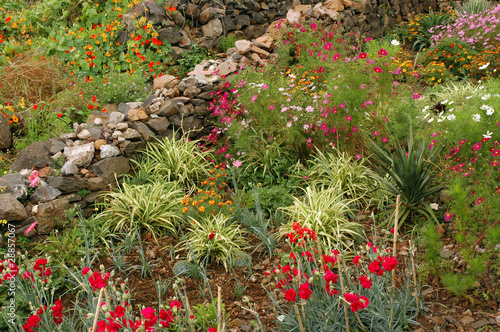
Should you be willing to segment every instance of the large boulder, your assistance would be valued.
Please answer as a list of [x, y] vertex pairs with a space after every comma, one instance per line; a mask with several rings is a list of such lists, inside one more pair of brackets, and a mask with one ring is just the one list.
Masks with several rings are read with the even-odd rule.
[[5, 194], [0, 194], [0, 220], [15, 221], [19, 221], [23, 220], [27, 218], [27, 213], [24, 207], [12, 194], [8, 193], [3, 193]]
[[130, 169], [129, 160], [122, 156], [118, 156], [104, 159], [92, 165], [89, 169], [92, 173], [96, 174], [101, 177], [106, 184], [113, 182], [115, 179], [115, 175], [117, 179], [123, 174], [129, 173]]
[[173, 88], [179, 84], [179, 81], [175, 76], [171, 75], [164, 75], [160, 77], [156, 77], [153, 82], [153, 89], [155, 90], [165, 88]]
[[0, 116], [0, 149], [5, 149], [10, 147], [12, 140], [11, 142], [11, 137], [10, 128], [7, 120], [4, 116]]
[[34, 167], [44, 167], [46, 164], [50, 166], [52, 165], [49, 149], [43, 141], [38, 141], [28, 146], [26, 149], [21, 151], [16, 159], [11, 166], [10, 170], [14, 172], [19, 172], [24, 169], [29, 169], [30, 171]]
[[28, 182], [25, 177], [21, 174], [15, 173], [11, 173], [0, 177], [0, 192], [12, 194], [16, 199], [22, 200], [27, 198], [28, 190]]

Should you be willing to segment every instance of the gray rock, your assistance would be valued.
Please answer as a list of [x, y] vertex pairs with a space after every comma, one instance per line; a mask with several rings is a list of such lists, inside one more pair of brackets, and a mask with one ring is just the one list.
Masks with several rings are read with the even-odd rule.
[[149, 128], [146, 124], [142, 123], [134, 123], [130, 124], [130, 127], [136, 130], [141, 136], [144, 141], [149, 141], [153, 138], [155, 137], [155, 133], [149, 129]]
[[190, 85], [189, 87], [184, 90], [183, 94], [185, 97], [192, 98], [196, 96], [197, 94], [201, 92], [201, 89], [197, 87], [194, 85]]
[[152, 94], [154, 95], [150, 95], [144, 102], [143, 101], [142, 108], [147, 108], [151, 105], [152, 105], [155, 99], [157, 98], [155, 94]]
[[121, 153], [119, 149], [115, 146], [107, 144], [100, 147], [100, 157], [101, 159], [108, 158], [120, 155]]
[[[147, 145], [146, 142], [142, 141], [137, 142], [125, 141], [121, 146], [122, 153], [127, 157], [131, 157], [136, 153], [140, 151], [145, 149]], [[161, 135], [165, 134], [165, 132]], [[169, 130], [165, 131], [168, 132], [168, 131]]]
[[71, 147], [64, 147], [64, 154], [68, 161], [73, 161], [76, 166], [87, 167], [91, 162], [94, 156], [95, 150], [95, 146], [93, 142], [85, 144]]
[[118, 106], [118, 112], [122, 113], [123, 115], [124, 113], [124, 117], [128, 112], [128, 111], [130, 108], [130, 106], [125, 103], [120, 103]]
[[12, 142], [11, 137], [10, 127], [6, 118], [2, 115], [0, 118], [0, 149], [5, 149], [10, 147]]
[[52, 167], [52, 162], [50, 158], [50, 154], [48, 149], [46, 145], [43, 141], [38, 141], [28, 146], [26, 149], [21, 151], [16, 159], [11, 166], [10, 170], [14, 172], [19, 172], [23, 169], [27, 169], [31, 170], [34, 167], [43, 167], [47, 164]]
[[57, 218], [63, 218], [65, 211], [71, 208], [71, 204], [65, 199], [59, 198], [47, 203], [40, 204], [37, 211], [36, 218], [38, 222], [37, 231], [41, 234], [49, 234], [56, 226], [57, 222]]
[[92, 165], [89, 169], [92, 173], [96, 174], [101, 177], [106, 184], [113, 182], [115, 179], [115, 174], [117, 178], [124, 174], [128, 173], [130, 170], [129, 160], [122, 156], [118, 156], [104, 159]]
[[238, 15], [235, 20], [236, 28], [238, 30], [239, 30], [250, 25], [250, 17], [247, 15]]
[[25, 232], [30, 228], [31, 224], [32, 224], [37, 221], [35, 217], [34, 218], [33, 216], [26, 219], [21, 223], [21, 227], [15, 229], [15, 234], [19, 236], [20, 235], [28, 237], [28, 238], [31, 237], [36, 234], [36, 227], [30, 232], [26, 234]]
[[159, 5], [154, 1], [148, 1], [147, 3], [147, 7], [149, 11], [149, 14], [154, 15], [161, 16], [165, 16], [166, 14], [164, 7], [163, 7]]
[[0, 194], [0, 220], [15, 221], [20, 221], [25, 219], [28, 217], [26, 211], [24, 207], [12, 194], [8, 193], [3, 193], [5, 194]]
[[80, 201], [82, 200], [82, 196], [75, 192], [76, 193], [72, 193], [60, 196], [59, 198], [62, 199], [64, 199], [71, 203]]
[[223, 19], [224, 26], [227, 31], [231, 31], [236, 30], [236, 26], [231, 16], [225, 16]]
[[161, 134], [167, 129], [170, 124], [170, 123], [166, 117], [157, 117], [159, 118], [152, 119], [146, 122], [146, 124], [156, 135], [160, 135]]
[[84, 188], [84, 183], [82, 179], [78, 177], [64, 177], [60, 176], [56, 177], [50, 176], [47, 180], [48, 185], [62, 192], [63, 193], [67, 193], [76, 192], [79, 190]]
[[196, 83], [196, 79], [194, 76], [191, 76], [184, 78], [179, 84], [177, 87], [181, 92], [185, 92], [183, 91], [190, 86], [195, 85]]
[[77, 138], [76, 134], [73, 132], [71, 133], [65, 133], [60, 135], [59, 138], [64, 141], [71, 140]]
[[[116, 125], [119, 123], [123, 122], [125, 117], [125, 114], [120, 112], [111, 112], [109, 116], [109, 123], [115, 124]], [[128, 113], [128, 108], [127, 111]]]
[[85, 188], [91, 191], [101, 191], [107, 189], [107, 187], [102, 178], [98, 176], [96, 177], [88, 178], [85, 182]]
[[61, 174], [64, 175], [73, 175], [78, 173], [78, 168], [73, 161], [69, 160], [71, 161], [66, 161], [66, 163], [62, 166], [61, 170]]
[[179, 109], [176, 103], [171, 100], [165, 100], [165, 101], [161, 103], [159, 110], [157, 114], [157, 115], [165, 117], [167, 117], [178, 113]]
[[121, 135], [124, 139], [133, 141], [136, 140], [140, 140], [142, 137], [140, 133], [138, 131], [131, 128], [127, 128]]
[[46, 183], [42, 181], [40, 183], [31, 196], [29, 200], [34, 203], [44, 202], [51, 201], [55, 199], [63, 193], [59, 190], [54, 188]]
[[202, 30], [204, 35], [209, 38], [215, 38], [223, 34], [223, 29], [221, 21], [218, 19], [213, 19], [205, 25], [202, 26]]
[[182, 124], [181, 124], [183, 132], [190, 132], [190, 137], [196, 136], [198, 130], [202, 129], [202, 127], [201, 120], [193, 116], [189, 116], [182, 119]]
[[23, 175], [15, 173], [11, 173], [0, 177], [0, 192], [12, 194], [16, 199], [26, 199], [28, 192], [28, 186], [29, 182], [27, 180]]
[[54, 139], [55, 140], [51, 140], [48, 144], [49, 153], [51, 154], [55, 154], [63, 150], [66, 146], [66, 144], [60, 140]]
[[214, 19], [224, 15], [225, 13], [223, 9], [216, 8], [212, 7], [209, 7], [202, 11], [199, 15], [198, 19], [201, 24], [205, 24]]
[[124, 130], [128, 129], [128, 123], [124, 122], [121, 122], [116, 125], [116, 129], [120, 131], [124, 131]]
[[178, 29], [174, 27], [168, 27], [162, 29], [158, 31], [158, 39], [162, 41], [166, 41], [170, 43], [171, 44], [175, 44], [179, 43], [182, 39], [182, 35]]

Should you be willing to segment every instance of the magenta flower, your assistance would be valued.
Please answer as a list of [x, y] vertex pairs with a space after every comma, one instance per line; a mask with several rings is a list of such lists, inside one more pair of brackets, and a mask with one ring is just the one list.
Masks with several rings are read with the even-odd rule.
[[373, 70], [377, 73], [381, 73], [384, 71], [379, 67], [374, 67]]
[[483, 201], [483, 199], [484, 198], [480, 197], [479, 198], [476, 202], [475, 201], [476, 205], [480, 205]]
[[361, 59], [363, 59], [367, 58], [367, 54], [364, 52], [361, 53], [357, 56]]
[[384, 56], [388, 54], [386, 50], [384, 49], [380, 49], [378, 53], [378, 54], [380, 57]]
[[414, 93], [416, 94], [413, 94], [412, 98], [413, 96], [413, 99], [419, 99], [421, 97], [418, 93]]
[[373, 135], [376, 136], [380, 135], [379, 134], [379, 132], [377, 131], [373, 131]]
[[270, 105], [269, 108], [270, 110], [274, 110], [275, 106], [274, 105]]
[[333, 58], [334, 61], [339, 59], [340, 58], [340, 54], [338, 53], [334, 55]]
[[445, 212], [444, 220], [448, 222], [449, 221], [453, 218], [454, 214], [451, 214], [451, 213], [447, 211], [448, 212]]
[[382, 138], [382, 142], [387, 143], [388, 142], [388, 138], [384, 137]]
[[353, 118], [349, 115], [347, 115], [346, 118], [347, 121], [351, 121], [352, 119]]
[[332, 43], [327, 43], [324, 45], [324, 49], [327, 50], [331, 49], [332, 47]]
[[481, 142], [477, 142], [477, 143], [473, 145], [473, 150], [477, 151], [481, 149], [482, 145], [481, 146]]
[[40, 181], [39, 175], [38, 171], [32, 171], [31, 175], [28, 178], [30, 182], [29, 186], [31, 187], [35, 187], [39, 185]]
[[27, 235], [32, 231], [34, 230], [38, 223], [37, 221], [33, 222], [25, 231], [25, 235]]
[[357, 126], [353, 126], [352, 128], [352, 132], [358, 132], [358, 127]]

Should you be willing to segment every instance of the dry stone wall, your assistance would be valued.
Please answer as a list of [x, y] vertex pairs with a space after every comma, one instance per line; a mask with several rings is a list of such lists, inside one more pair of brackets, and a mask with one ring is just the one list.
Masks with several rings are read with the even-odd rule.
[[[180, 80], [173, 76], [167, 75], [156, 78], [153, 83], [154, 93], [143, 102], [133, 102], [116, 105], [106, 105], [107, 112], [96, 111], [91, 114], [85, 123], [74, 123], [73, 131], [45, 141], [35, 142], [22, 151], [11, 166], [11, 173], [0, 177], [0, 219], [15, 223], [17, 234], [23, 234], [32, 223], [37, 222], [36, 231], [40, 234], [49, 234], [56, 226], [56, 220], [68, 209], [76, 205], [82, 208], [86, 216], [93, 214], [95, 201], [103, 191], [112, 189], [122, 175], [131, 172], [130, 160], [150, 142], [166, 137], [185, 133], [194, 138], [209, 134], [212, 119], [209, 103], [214, 97], [214, 93], [222, 89], [225, 78], [249, 65], [264, 65], [273, 55], [280, 38], [280, 27], [304, 22], [309, 23], [321, 20], [323, 24], [340, 22], [350, 29], [360, 34], [379, 36], [384, 26], [397, 22], [429, 7], [436, 9], [438, 5], [435, 0], [396, 0], [378, 1], [329, 0], [324, 3], [289, 1], [257, 2], [253, 0], [223, 1], [194, 1], [178, 4], [184, 16], [169, 17], [163, 8], [149, 3], [147, 7], [137, 7], [123, 17], [125, 21], [133, 19], [134, 15], [145, 15], [154, 22], [172, 21], [171, 25], [160, 30], [160, 34], [174, 45], [174, 52], [182, 53], [192, 41], [214, 45], [223, 33], [231, 32], [240, 37], [235, 46], [215, 60], [204, 60], [185, 78]], [[0, 148], [8, 148], [12, 142], [7, 124], [0, 117]], [[30, 189], [28, 179], [35, 169], [41, 180], [37, 187]], [[190, 28], [186, 23], [186, 19], [192, 19]], [[119, 37], [126, 41], [126, 32]]]

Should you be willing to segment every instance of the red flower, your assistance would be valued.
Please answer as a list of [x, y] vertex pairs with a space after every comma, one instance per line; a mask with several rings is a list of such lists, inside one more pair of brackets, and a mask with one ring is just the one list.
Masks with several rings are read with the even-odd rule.
[[170, 303], [170, 308], [172, 309], [177, 308], [177, 310], [181, 309], [182, 307], [182, 303], [179, 301], [175, 300]]
[[377, 272], [380, 268], [380, 262], [378, 261], [374, 261], [372, 262], [371, 262], [368, 268], [369, 272], [373, 273]]
[[96, 98], [93, 94], [92, 98], [92, 102], [96, 102]]
[[296, 296], [297, 294], [294, 289], [288, 289], [285, 293], [285, 299], [290, 302], [296, 302]]
[[93, 105], [89, 104], [88, 107], [89, 109], [93, 110], [95, 107]]
[[58, 325], [63, 322], [62, 316], [63, 318], [63, 312], [62, 314], [63, 308], [61, 303], [61, 299], [59, 299], [55, 302], [54, 306], [51, 307], [52, 311], [53, 320], [56, 325]]
[[334, 274], [332, 271], [328, 270], [325, 275], [324, 278], [328, 285], [331, 281], [331, 283], [336, 283], [338, 280], [338, 274]]
[[379, 67], [374, 67], [373, 70], [377, 73], [381, 73], [384, 71]]
[[37, 110], [39, 105], [37, 104], [36, 103], [33, 107], [34, 110]]
[[107, 281], [109, 278], [109, 273], [106, 273], [103, 278], [100, 273], [101, 272], [95, 271], [89, 279], [90, 284], [94, 291], [97, 289], [101, 289], [107, 285], [106, 279]]
[[84, 275], [89, 274], [87, 273], [91, 270], [90, 269], [89, 267], [85, 267], [82, 271], [82, 275]]
[[34, 332], [33, 327], [37, 327], [41, 319], [40, 318], [38, 315], [33, 315], [29, 317], [26, 323], [27, 324], [22, 325], [23, 328], [25, 332]]
[[359, 263], [359, 261], [362, 256], [358, 255], [353, 259], [353, 262], [357, 267]]
[[363, 59], [367, 58], [367, 54], [365, 52], [361, 52], [363, 53], [360, 53], [358, 57], [361, 59]]
[[161, 325], [166, 328], [169, 327], [170, 323], [174, 322], [174, 319], [171, 310], [166, 311], [163, 309], [161, 309], [160, 312], [159, 316], [160, 320], [160, 325]]
[[63, 115], [62, 113], [57, 113], [57, 115], [56, 113], [57, 117], [61, 118]]
[[369, 289], [370, 289], [372, 285], [372, 281], [371, 278], [363, 275], [358, 279], [360, 282], [360, 283], [364, 288]]
[[117, 306], [116, 307], [114, 311], [114, 316], [118, 318], [124, 317], [126, 310], [125, 308], [119, 305]]
[[307, 282], [299, 286], [299, 297], [302, 299], [306, 300], [311, 296], [312, 292], [309, 287], [309, 285]]
[[396, 257], [384, 257], [384, 261], [382, 264], [383, 268], [387, 271], [391, 271], [395, 269], [398, 263]]
[[208, 332], [217, 332], [217, 330], [215, 328], [211, 327], [208, 329]]
[[212, 240], [215, 236], [215, 232], [213, 231], [211, 231], [208, 238], [210, 239], [208, 240]]

